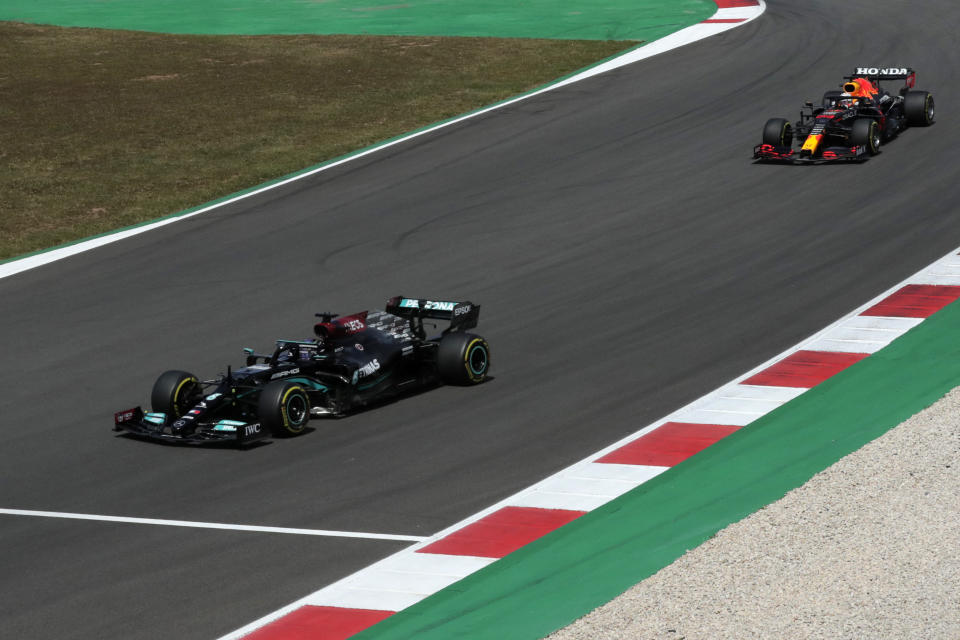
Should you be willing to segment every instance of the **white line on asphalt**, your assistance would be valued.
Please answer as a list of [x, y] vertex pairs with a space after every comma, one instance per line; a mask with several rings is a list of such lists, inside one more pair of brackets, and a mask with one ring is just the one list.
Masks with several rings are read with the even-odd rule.
[[0, 263], [0, 279], [4, 278], [130, 237], [203, 214], [207, 212], [311, 176], [413, 139], [531, 98], [542, 94], [651, 57], [743, 25], [761, 15], [766, 7], [764, 0], [760, 0], [759, 8], [719, 9], [711, 18], [741, 18], [744, 22], [718, 23], [698, 23], [583, 70], [573, 75], [529, 92], [450, 119], [346, 155], [272, 183], [256, 187], [246, 192], [211, 203], [188, 213], [182, 212], [131, 227]]
[[425, 541], [427, 537], [389, 534], [280, 527], [184, 521], [176, 520], [99, 515], [0, 508], [0, 514], [41, 517], [71, 519], [156, 525], [257, 532], [351, 538], [416, 542]]

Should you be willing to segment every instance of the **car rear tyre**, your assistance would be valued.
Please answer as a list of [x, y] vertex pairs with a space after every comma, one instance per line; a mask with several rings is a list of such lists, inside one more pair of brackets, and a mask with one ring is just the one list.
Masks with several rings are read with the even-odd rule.
[[153, 387], [151, 395], [151, 404], [153, 411], [163, 413], [172, 418], [176, 419], [181, 417], [201, 400], [202, 394], [200, 383], [197, 377], [187, 372], [175, 370], [171, 370], [164, 373], [158, 378]]
[[921, 91], [908, 91], [904, 98], [904, 110], [908, 124], [912, 126], [928, 126], [933, 124], [935, 113], [933, 96], [929, 92]]
[[768, 120], [763, 129], [763, 144], [781, 147], [791, 147], [793, 140], [793, 133], [792, 126], [786, 119], [780, 118], [772, 118]]
[[855, 146], [865, 146], [868, 154], [874, 155], [880, 152], [881, 136], [880, 128], [876, 120], [868, 118], [862, 118], [854, 121], [852, 128], [851, 141]]
[[301, 386], [295, 383], [287, 381], [275, 381], [267, 385], [261, 393], [258, 404], [258, 416], [262, 425], [269, 429], [274, 437], [289, 437], [302, 434], [305, 430], [310, 417], [310, 401], [306, 390]]
[[467, 333], [453, 332], [443, 336], [440, 342], [437, 359], [438, 371], [441, 382], [450, 385], [471, 385], [483, 382], [487, 376], [490, 364], [490, 352], [489, 345], [482, 337]]

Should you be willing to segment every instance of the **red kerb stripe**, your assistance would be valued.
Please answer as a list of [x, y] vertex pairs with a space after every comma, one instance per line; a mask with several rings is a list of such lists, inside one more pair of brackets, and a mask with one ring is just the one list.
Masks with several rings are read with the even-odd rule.
[[562, 526], [586, 513], [582, 511], [517, 507], [505, 507], [419, 550], [418, 553], [429, 553], [500, 558]]
[[907, 285], [872, 307], [864, 311], [862, 315], [874, 316], [926, 318], [960, 298], [960, 286], [944, 285]]
[[743, 22], [747, 19], [741, 19], [707, 19], [702, 22], [704, 23], [736, 23]]
[[671, 422], [667, 422], [651, 432], [598, 459], [598, 463], [664, 466], [673, 466], [692, 456], [739, 429], [739, 426]]
[[759, 0], [713, 0], [719, 9], [734, 8], [746, 7], [759, 6]]
[[800, 388], [810, 388], [829, 378], [869, 355], [864, 353], [852, 353], [809, 351], [798, 351], [744, 381], [743, 384], [767, 386], [778, 386]]
[[392, 615], [393, 611], [357, 609], [334, 607], [305, 605], [245, 636], [244, 640], [343, 640], [350, 637]]

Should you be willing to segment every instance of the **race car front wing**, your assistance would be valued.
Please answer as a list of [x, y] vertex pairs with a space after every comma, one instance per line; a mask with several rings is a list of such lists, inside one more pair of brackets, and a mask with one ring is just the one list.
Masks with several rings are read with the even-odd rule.
[[232, 444], [240, 448], [268, 437], [268, 430], [259, 423], [249, 423], [233, 420], [219, 420], [213, 423], [188, 424], [188, 419], [171, 420], [163, 413], [146, 413], [139, 407], [115, 413], [114, 431], [127, 433], [134, 436], [164, 442], [195, 445], [214, 444]]
[[766, 161], [800, 164], [806, 163], [815, 164], [834, 162], [862, 162], [868, 158], [865, 146], [843, 147], [829, 147], [816, 155], [805, 156], [791, 147], [766, 144], [759, 144], [754, 149], [754, 159]]

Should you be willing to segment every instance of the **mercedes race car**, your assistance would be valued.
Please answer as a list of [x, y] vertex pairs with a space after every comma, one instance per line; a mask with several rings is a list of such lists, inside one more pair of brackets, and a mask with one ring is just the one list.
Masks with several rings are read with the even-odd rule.
[[[152, 388], [150, 412], [139, 407], [115, 413], [114, 430], [154, 440], [193, 444], [228, 443], [243, 446], [263, 438], [295, 436], [305, 432], [310, 417], [343, 416], [353, 410], [406, 392], [439, 384], [474, 385], [486, 380], [490, 365], [490, 349], [485, 339], [468, 331], [477, 325], [480, 307], [472, 303], [397, 297], [389, 299], [385, 310], [367, 310], [344, 317], [321, 312], [312, 338], [299, 340], [277, 340], [272, 354], [259, 354], [246, 348], [246, 365], [209, 380], [202, 380], [187, 371], [172, 370], [161, 374]], [[424, 319], [450, 322], [438, 335], [427, 338]]]
[[[826, 91], [819, 106], [808, 100], [804, 105], [798, 121], [792, 125], [785, 118], [771, 118], [764, 124], [762, 143], [754, 148], [754, 160], [796, 163], [820, 163], [838, 161], [863, 161], [880, 151], [881, 144], [892, 139], [909, 126], [928, 126], [934, 123], [934, 99], [930, 92], [915, 90], [916, 74], [912, 68], [885, 68], [859, 67], [854, 74], [845, 77], [840, 90]], [[881, 88], [880, 82], [903, 79], [904, 84], [895, 95]], [[794, 140], [801, 144], [800, 149], [794, 149]]]

